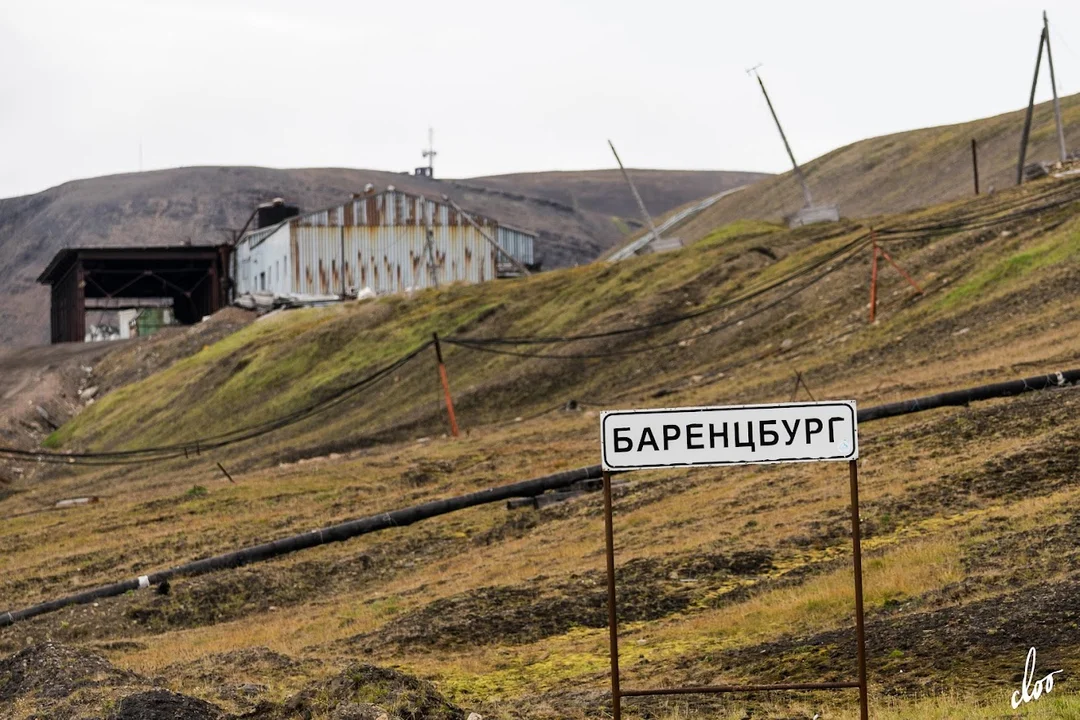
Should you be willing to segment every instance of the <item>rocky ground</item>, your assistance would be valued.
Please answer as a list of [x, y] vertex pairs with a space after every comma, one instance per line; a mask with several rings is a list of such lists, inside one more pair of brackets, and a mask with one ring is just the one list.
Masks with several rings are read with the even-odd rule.
[[465, 710], [449, 702], [429, 683], [396, 670], [355, 662], [324, 680], [312, 683], [280, 701], [268, 700], [269, 687], [262, 682], [231, 684], [222, 680], [223, 670], [265, 680], [280, 672], [296, 671], [301, 663], [261, 647], [212, 657], [195, 667], [180, 665], [171, 669], [174, 676], [192, 676], [215, 687], [216, 694], [247, 710], [234, 716], [212, 702], [166, 689], [161, 681], [118, 668], [97, 654], [56, 643], [49, 642], [27, 647], [16, 654], [0, 659], [0, 702], [29, 717], [59, 720], [94, 717], [110, 720], [272, 720], [326, 718], [332, 720], [466, 720]]

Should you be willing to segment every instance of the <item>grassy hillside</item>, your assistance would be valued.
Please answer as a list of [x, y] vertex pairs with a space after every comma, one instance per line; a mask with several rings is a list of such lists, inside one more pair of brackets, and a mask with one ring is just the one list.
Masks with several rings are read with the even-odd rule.
[[[430, 180], [399, 173], [337, 168], [284, 170], [248, 167], [193, 167], [77, 180], [34, 195], [0, 200], [0, 273], [7, 279], [0, 291], [0, 347], [43, 343], [48, 341], [48, 290], [34, 282], [54, 253], [63, 247], [109, 245], [217, 244], [230, 238], [228, 228], [239, 229], [257, 204], [279, 195], [307, 210], [328, 206], [371, 183], [435, 195], [449, 194], [466, 208], [538, 233], [537, 257], [549, 268], [587, 262], [621, 240], [628, 227], [621, 218], [638, 218], [637, 208], [617, 170], [579, 174], [539, 173], [469, 180]], [[641, 178], [641, 191], [654, 212], [662, 212], [687, 201], [766, 176], [758, 173], [652, 171]], [[577, 195], [586, 179], [587, 191]]]
[[[1016, 167], [1025, 109], [965, 123], [903, 132], [859, 141], [828, 153], [803, 165], [815, 201], [837, 204], [843, 217], [861, 218], [884, 213], [893, 213], [969, 197], [974, 193], [970, 143], [973, 138], [979, 142], [980, 191], [1003, 190], [1016, 185]], [[688, 243], [705, 236], [716, 226], [744, 218], [780, 221], [803, 205], [801, 190], [791, 171], [760, 182], [720, 202], [676, 232]], [[1058, 145], [1051, 101], [1036, 106], [1026, 162], [1058, 161]], [[1069, 151], [1080, 150], [1080, 94], [1060, 99]]]
[[[694, 310], [716, 309], [687, 321], [604, 339], [507, 348], [561, 359], [485, 354], [459, 346], [443, 346], [463, 438], [448, 439], [432, 350], [343, 406], [257, 441], [149, 467], [61, 468], [0, 503], [0, 596], [10, 608], [314, 527], [598, 461], [598, 409], [789, 400], [798, 369], [817, 398], [855, 398], [861, 406], [1079, 365], [1080, 181], [1043, 181], [1024, 188], [899, 216], [872, 218], [876, 227], [924, 227], [978, 217], [970, 229], [908, 232], [881, 241], [927, 291], [918, 298], [889, 267], [882, 272], [877, 325], [866, 324], [869, 250], [827, 261], [817, 271], [733, 307], [719, 304], [758, 289], [865, 235], [855, 223], [790, 230], [760, 221], [719, 226], [693, 248], [612, 265], [579, 267], [524, 279], [270, 316], [150, 377], [107, 394], [50, 439], [59, 448], [119, 449], [195, 439], [293, 411], [425, 342], [432, 331], [469, 337], [558, 335], [654, 324]], [[486, 506], [253, 566], [175, 582], [166, 596], [146, 591], [69, 609], [0, 630], [0, 653], [49, 639], [101, 653], [119, 668], [250, 717], [290, 717], [288, 696], [312, 698], [356, 658], [431, 678], [452, 701], [495, 718], [603, 717], [607, 666], [600, 497], [591, 495], [538, 511]], [[1079, 710], [1068, 678], [1080, 670], [1080, 577], [1076, 573], [1080, 395], [1072, 388], [881, 421], [860, 428], [861, 469], [872, 715], [883, 719], [1005, 716], [1030, 645], [1039, 648], [1039, 668], [1066, 670], [1054, 691], [1027, 710], [1029, 717], [1061, 717]], [[624, 682], [628, 685], [839, 680], [854, 674], [846, 473], [842, 466], [818, 465], [638, 473], [615, 496], [616, 548], [620, 574]], [[630, 718], [857, 718], [854, 694], [798, 694], [627, 701]], [[27, 693], [8, 700], [0, 691], [0, 710], [21, 719], [57, 700]], [[96, 506], [12, 517], [80, 493], [104, 496]], [[88, 713], [114, 702], [117, 692], [103, 685], [69, 701]], [[1057, 206], [1006, 220], [1010, 212], [1054, 201]], [[325, 702], [311, 717], [333, 717]]]

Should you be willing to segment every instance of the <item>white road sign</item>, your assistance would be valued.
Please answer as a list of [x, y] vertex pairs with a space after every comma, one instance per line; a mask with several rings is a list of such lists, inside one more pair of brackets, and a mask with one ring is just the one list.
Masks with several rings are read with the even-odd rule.
[[601, 416], [602, 467], [612, 471], [671, 467], [823, 461], [848, 461], [858, 458], [857, 414], [855, 401], [828, 402], [614, 411], [603, 412]]

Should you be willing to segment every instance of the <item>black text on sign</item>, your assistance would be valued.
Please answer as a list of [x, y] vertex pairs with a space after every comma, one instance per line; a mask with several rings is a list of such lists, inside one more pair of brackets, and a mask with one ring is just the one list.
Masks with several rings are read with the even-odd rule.
[[614, 471], [650, 468], [818, 461], [850, 461], [858, 458], [857, 415], [855, 401], [832, 401], [828, 402], [642, 410], [610, 411], [601, 414], [603, 469]]

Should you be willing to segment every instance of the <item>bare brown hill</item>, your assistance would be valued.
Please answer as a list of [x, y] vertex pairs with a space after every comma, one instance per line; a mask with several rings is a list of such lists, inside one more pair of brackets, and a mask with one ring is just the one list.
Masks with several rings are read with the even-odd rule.
[[[228, 228], [240, 228], [255, 204], [279, 195], [307, 210], [329, 205], [370, 183], [430, 194], [448, 193], [465, 207], [540, 234], [537, 252], [547, 268], [588, 262], [620, 241], [630, 226], [620, 218], [637, 218], [637, 210], [617, 170], [582, 173], [539, 173], [460, 181], [437, 181], [397, 173], [352, 169], [274, 169], [250, 167], [193, 167], [110, 176], [70, 182], [33, 195], [0, 200], [0, 325], [0, 347], [42, 343], [48, 340], [48, 293], [34, 281], [54, 253], [65, 246], [212, 243], [228, 239]], [[651, 211], [661, 213], [685, 202], [764, 177], [761, 173], [634, 171]]]
[[[577, 208], [604, 213], [614, 217], [627, 217], [637, 221], [639, 213], [617, 169], [604, 170], [528, 173], [476, 178], [472, 180], [458, 182], [462, 184], [477, 185], [550, 198]], [[762, 173], [722, 171], [693, 171], [630, 169], [635, 185], [651, 213], [661, 214], [686, 203], [738, 186], [750, 184], [771, 176]]]
[[[815, 201], [837, 203], [842, 216], [854, 218], [905, 211], [971, 196], [973, 190], [971, 139], [977, 139], [981, 192], [1015, 186], [1016, 166], [1025, 111], [1021, 110], [965, 123], [914, 130], [859, 141], [825, 154], [803, 166]], [[678, 234], [687, 243], [701, 238], [717, 227], [738, 219], [779, 220], [803, 206], [802, 194], [791, 172], [769, 178], [720, 201], [679, 229]], [[1058, 160], [1058, 146], [1051, 102], [1036, 105], [1026, 162]], [[1080, 94], [1061, 98], [1068, 150], [1080, 150]]]

